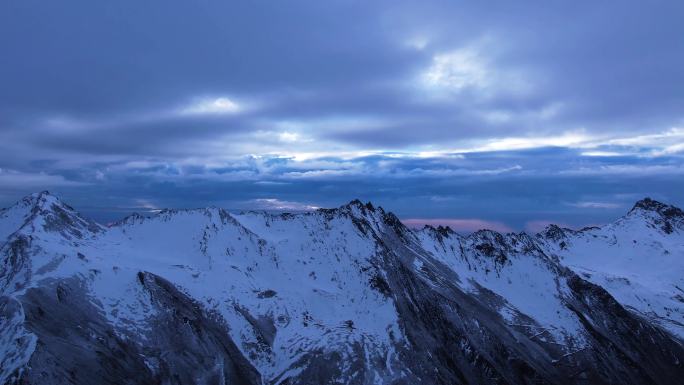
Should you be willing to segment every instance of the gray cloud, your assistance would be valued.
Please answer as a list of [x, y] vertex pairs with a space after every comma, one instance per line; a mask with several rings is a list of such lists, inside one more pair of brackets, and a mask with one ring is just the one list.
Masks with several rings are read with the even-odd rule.
[[680, 20], [684, 5], [676, 0], [650, 4], [615, 2], [555, 2], [540, 6], [531, 2], [348, 2], [206, 2], [191, 5], [176, 1], [98, 3], [91, 1], [48, 3], [28, 0], [0, 3], [0, 45], [4, 50], [0, 69], [0, 153], [0, 198], [7, 202], [40, 186], [55, 188], [103, 219], [146, 201], [162, 206], [242, 205], [246, 202], [299, 202], [303, 205], [333, 205], [358, 197], [384, 202], [406, 218], [487, 221], [515, 228], [556, 219], [574, 225], [591, 218], [594, 222], [606, 221], [643, 194], [679, 203], [684, 145], [684, 90], [680, 87], [684, 65], [684, 27]]

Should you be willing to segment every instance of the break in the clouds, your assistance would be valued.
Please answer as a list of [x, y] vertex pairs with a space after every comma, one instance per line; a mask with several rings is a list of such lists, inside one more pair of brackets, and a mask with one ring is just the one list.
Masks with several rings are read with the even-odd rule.
[[504, 229], [529, 229], [554, 221], [572, 226], [605, 222], [628, 209], [632, 201], [647, 195], [681, 205], [684, 141], [684, 73], [684, 28], [680, 20], [684, 6], [675, 0], [648, 4], [617, 2], [560, 2], [541, 5], [531, 2], [377, 2], [329, 1], [254, 2], [100, 1], [43, 2], [6, 0], [0, 6], [0, 85], [0, 199], [4, 205], [35, 189], [50, 188], [101, 220], [110, 220], [129, 210], [149, 211], [166, 206], [186, 207], [220, 205], [225, 207], [299, 210], [338, 205], [357, 197], [384, 205], [411, 223], [450, 223], [465, 230], [482, 225]]

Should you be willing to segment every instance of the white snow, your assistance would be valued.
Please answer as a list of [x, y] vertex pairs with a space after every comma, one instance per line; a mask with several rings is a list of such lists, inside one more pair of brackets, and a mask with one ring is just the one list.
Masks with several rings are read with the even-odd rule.
[[[473, 247], [480, 237], [481, 242], [488, 242], [489, 232], [476, 233], [468, 237], [463, 237], [453, 232], [447, 237], [437, 237], [433, 230], [425, 229], [417, 232], [425, 250], [431, 252], [434, 258], [445, 264], [458, 275], [463, 289], [477, 295], [481, 287], [491, 291], [501, 297], [507, 303], [500, 307], [499, 312], [512, 326], [524, 326], [534, 330], [544, 329], [557, 342], [572, 341], [573, 345], [582, 345], [585, 341], [580, 331], [582, 327], [577, 318], [564, 304], [560, 296], [568, 290], [564, 280], [559, 280], [551, 264], [542, 256], [531, 253], [510, 252], [506, 254], [508, 261], [503, 264], [498, 264], [490, 257], [478, 255]], [[533, 325], [516, 316], [521, 313], [537, 322], [540, 326]]]
[[[376, 231], [383, 231], [382, 213], [353, 204], [339, 210], [277, 215], [258, 212], [231, 214], [216, 208], [160, 212], [151, 218], [133, 217], [98, 232], [81, 229], [86, 235], [79, 239], [44, 229], [42, 217], [30, 218], [31, 207], [41, 203], [46, 210], [62, 203], [48, 195], [35, 195], [0, 213], [0, 244], [19, 235], [31, 235], [31, 286], [39, 285], [43, 279], [79, 276], [88, 281], [89, 293], [101, 306], [103, 314], [122, 331], [146, 331], [148, 319], [154, 315], [148, 294], [138, 284], [136, 274], [142, 270], [159, 275], [223, 316], [230, 327], [229, 334], [266, 380], [283, 379], [298, 370], [292, 365], [308, 352], [349, 347], [342, 355], [351, 355], [353, 344], [360, 344], [369, 358], [388, 362], [386, 373], [374, 373], [378, 380], [402, 373], [393, 345], [404, 341], [393, 302], [368, 284], [376, 273], [382, 275], [372, 263], [377, 253], [375, 241], [358, 229], [353, 218], [364, 217]], [[444, 265], [456, 274], [460, 288], [484, 299], [486, 290], [495, 293], [501, 303], [493, 304], [511, 328], [523, 328], [538, 338], [566, 345], [568, 351], [581, 348], [585, 342], [576, 316], [562, 302], [569, 290], [549, 255], [558, 255], [562, 262], [589, 280], [604, 287], [621, 303], [658, 321], [682, 337], [684, 285], [684, 237], [681, 233], [665, 234], [644, 224], [644, 218], [628, 216], [612, 225], [575, 234], [564, 249], [556, 243], [513, 233], [502, 237], [509, 246], [504, 263], [475, 249], [478, 244], [498, 242], [494, 232], [481, 232], [465, 237], [454, 234], [439, 238], [433, 230], [415, 231], [415, 242], [413, 267], [425, 279], [424, 270]], [[260, 339], [251, 322], [269, 319], [276, 331], [271, 349], [253, 349]], [[0, 345], [21, 334], [0, 332]], [[12, 293], [19, 297], [26, 289]]]
[[613, 223], [600, 228], [594, 228], [573, 234], [565, 242], [567, 247], [563, 248], [551, 242], [546, 246], [562, 258], [562, 262], [586, 279], [605, 288], [620, 303], [635, 311], [650, 318], [677, 335], [684, 338], [684, 235], [680, 228], [668, 235], [652, 224], [654, 213], [638, 209]]
[[[82, 239], [66, 239], [58, 232], [44, 231], [40, 223], [23, 230], [32, 232], [32, 285], [38, 285], [42, 279], [78, 275], [87, 278], [91, 295], [101, 306], [104, 315], [121, 330], [144, 332], [152, 307], [146, 294], [136, 282], [138, 271], [147, 271], [163, 277], [223, 316], [230, 326], [230, 334], [266, 379], [275, 378], [287, 371], [303, 354], [319, 349], [324, 351], [346, 345], [351, 348], [357, 342], [363, 345], [367, 354], [383, 360], [392, 343], [390, 332], [400, 341], [402, 336], [393, 302], [369, 286], [374, 270], [370, 263], [375, 254], [375, 245], [362, 237], [348, 216], [342, 215], [331, 219], [319, 212], [292, 216], [275, 216], [263, 213], [230, 214], [220, 209], [164, 211], [151, 218], [134, 218]], [[272, 349], [264, 351], [249, 350], [259, 340], [247, 317], [270, 319], [276, 328]]]

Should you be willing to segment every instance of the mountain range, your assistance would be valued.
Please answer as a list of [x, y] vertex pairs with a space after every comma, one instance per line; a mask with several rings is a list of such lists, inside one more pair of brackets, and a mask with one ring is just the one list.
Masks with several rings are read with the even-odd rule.
[[646, 197], [613, 224], [574, 230], [551, 225], [539, 233], [500, 233], [486, 229], [463, 236], [446, 227], [407, 228], [392, 212], [357, 200], [337, 208], [300, 213], [228, 212], [222, 209], [163, 210], [151, 216], [134, 214], [107, 226], [91, 221], [47, 191], [30, 195], [0, 212], [0, 384], [586, 384], [681, 384], [684, 380], [684, 211]]

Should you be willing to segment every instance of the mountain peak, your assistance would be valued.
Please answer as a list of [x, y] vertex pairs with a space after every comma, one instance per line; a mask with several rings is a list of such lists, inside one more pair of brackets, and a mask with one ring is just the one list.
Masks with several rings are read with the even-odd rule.
[[684, 212], [678, 207], [660, 202], [647, 197], [637, 202], [631, 210], [629, 211], [628, 216], [643, 216], [650, 219], [653, 223], [661, 227], [664, 232], [669, 234], [673, 232], [675, 228], [680, 228], [684, 223]]
[[26, 199], [33, 201], [34, 205], [43, 209], [49, 209], [53, 205], [64, 206], [72, 209], [64, 203], [56, 196], [52, 194], [46, 190], [40, 192], [32, 194], [25, 198]]
[[45, 230], [52, 231], [57, 231], [63, 234], [67, 234], [74, 237], [81, 238], [85, 232], [91, 232], [93, 233], [101, 231], [101, 226], [90, 220], [82, 217], [76, 210], [48, 191], [46, 190], [40, 192], [31, 194], [23, 199], [30, 207], [31, 216], [27, 220], [34, 220], [38, 217], [42, 223]]
[[556, 241], [563, 239], [567, 237], [567, 233], [571, 229], [563, 228], [555, 224], [548, 224], [538, 235], [544, 238], [549, 239]]
[[661, 215], [666, 218], [684, 218], [684, 212], [678, 207], [660, 202], [647, 197], [635, 203], [634, 207], [630, 211], [630, 213], [640, 210], [648, 211], [657, 213]]
[[357, 199], [354, 199], [347, 204], [342, 207], [347, 207], [351, 208], [352, 207], [357, 207], [360, 209], [364, 209], [370, 211], [375, 211], [375, 207], [373, 205], [370, 201], [364, 204], [361, 200]]
[[370, 202], [364, 203], [358, 199], [354, 199], [348, 203], [341, 206], [337, 208], [332, 209], [328, 209], [322, 208], [317, 210], [322, 212], [337, 213], [344, 213], [362, 217], [373, 216], [377, 214], [385, 215], [385, 211], [380, 206], [376, 207]]
[[31, 197], [38, 198], [46, 196], [52, 196], [52, 194], [47, 190], [42, 190], [44, 191], [37, 192], [30, 194]]
[[423, 230], [426, 230], [447, 238], [451, 236], [452, 234], [456, 234], [454, 230], [450, 227], [448, 225], [446, 226], [438, 225], [437, 227], [427, 224], [423, 227]]
[[632, 210], [636, 209], [653, 210], [657, 210], [665, 206], [666, 205], [649, 197], [646, 197], [636, 202]]

